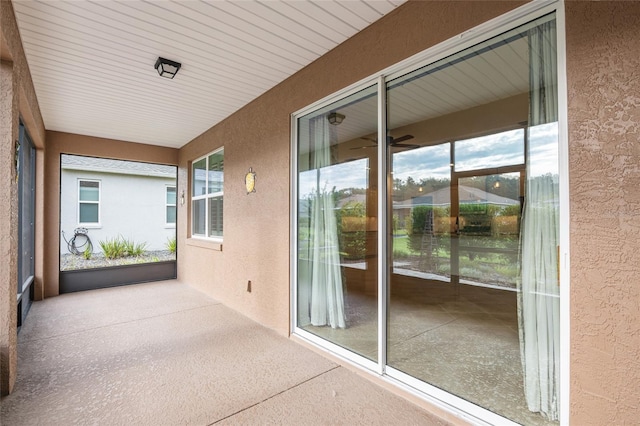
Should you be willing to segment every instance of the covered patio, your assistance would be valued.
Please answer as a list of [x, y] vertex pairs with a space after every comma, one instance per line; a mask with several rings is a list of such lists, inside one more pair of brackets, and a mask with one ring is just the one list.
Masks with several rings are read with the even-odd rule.
[[135, 424], [139, 425], [192, 424], [419, 424], [438, 425], [451, 424], [372, 383], [362, 376], [256, 323], [187, 285], [174, 281], [158, 282], [69, 294], [34, 303], [29, 318], [19, 336], [18, 350], [20, 366], [15, 391], [2, 401], [0, 422], [4, 425], [73, 424]]

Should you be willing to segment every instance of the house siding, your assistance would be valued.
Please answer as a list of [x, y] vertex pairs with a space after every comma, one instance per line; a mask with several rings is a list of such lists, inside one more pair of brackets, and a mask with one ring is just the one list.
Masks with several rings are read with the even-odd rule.
[[[166, 186], [175, 186], [175, 178], [134, 175], [63, 169], [61, 177], [61, 228], [67, 239], [72, 238], [75, 227], [82, 226], [88, 228], [88, 234], [92, 241], [94, 254], [102, 252], [99, 242], [121, 236], [136, 243], [146, 243], [145, 250], [150, 251], [166, 250], [167, 241], [175, 236], [175, 226], [166, 224]], [[100, 227], [79, 225], [78, 210], [78, 180], [100, 180]], [[66, 242], [61, 238], [60, 245], [60, 254], [69, 254]]]

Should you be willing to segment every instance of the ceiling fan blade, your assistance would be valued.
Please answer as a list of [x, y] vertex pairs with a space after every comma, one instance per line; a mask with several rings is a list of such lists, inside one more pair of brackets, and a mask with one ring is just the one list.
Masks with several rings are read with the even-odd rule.
[[408, 140], [412, 139], [415, 137], [413, 135], [407, 134], [408, 135], [401, 136], [397, 138], [390, 138], [390, 143], [391, 145], [395, 145], [398, 143]]
[[359, 139], [361, 139], [373, 142], [373, 143], [377, 144], [377, 139], [366, 137], [362, 137]]
[[412, 144], [394, 144], [393, 147], [405, 148], [409, 148], [413, 149], [422, 147], [420, 145]]

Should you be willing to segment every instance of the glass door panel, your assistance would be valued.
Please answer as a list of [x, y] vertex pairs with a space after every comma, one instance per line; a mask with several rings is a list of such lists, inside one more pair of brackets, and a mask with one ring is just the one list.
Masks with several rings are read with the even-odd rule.
[[387, 207], [390, 262], [386, 350], [388, 366], [517, 422], [532, 425], [557, 422], [558, 357], [557, 196], [557, 107], [555, 49], [555, 20], [549, 15], [386, 83], [390, 203]]
[[298, 216], [297, 239], [298, 254], [297, 273], [297, 326], [305, 330], [373, 361], [377, 361], [378, 339], [377, 221], [378, 213], [377, 190], [377, 104], [376, 87], [371, 87], [298, 119]]

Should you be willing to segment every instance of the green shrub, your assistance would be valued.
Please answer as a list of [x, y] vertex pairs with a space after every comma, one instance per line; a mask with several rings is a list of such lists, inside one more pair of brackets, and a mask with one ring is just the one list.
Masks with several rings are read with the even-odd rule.
[[100, 246], [104, 254], [107, 259], [116, 259], [124, 256], [124, 244], [118, 236], [113, 238], [108, 238], [104, 240], [99, 241]]
[[170, 238], [167, 240], [166, 247], [170, 253], [175, 254], [177, 249], [177, 241], [176, 237], [172, 237], [174, 238]]
[[[411, 213], [410, 242], [409, 247], [415, 252], [420, 253], [422, 249], [422, 237], [424, 233], [425, 223], [431, 211], [433, 212], [434, 223], [436, 218], [448, 217], [448, 209], [442, 207], [422, 206], [417, 206], [412, 209]], [[435, 223], [431, 225], [435, 225]]]
[[126, 240], [122, 238], [124, 245], [125, 257], [128, 256], [138, 257], [144, 254], [147, 243], [146, 242], [142, 243], [136, 243], [132, 240]]
[[364, 259], [366, 254], [366, 206], [360, 202], [350, 201], [344, 205], [341, 209], [336, 212], [336, 218], [338, 230], [340, 251], [343, 257], [350, 260], [357, 260]]
[[125, 257], [133, 256], [137, 257], [143, 255], [146, 247], [146, 243], [141, 243], [137, 244], [132, 240], [125, 240], [121, 235], [110, 239], [102, 240], [99, 243], [104, 254], [107, 259], [115, 259]]
[[90, 260], [92, 255], [92, 248], [93, 247], [89, 246], [83, 251], [83, 256], [85, 260]]

